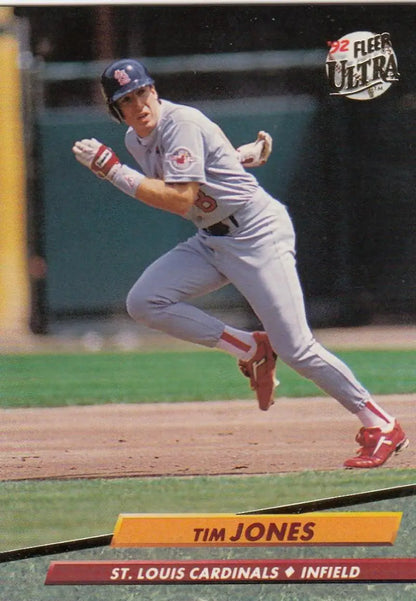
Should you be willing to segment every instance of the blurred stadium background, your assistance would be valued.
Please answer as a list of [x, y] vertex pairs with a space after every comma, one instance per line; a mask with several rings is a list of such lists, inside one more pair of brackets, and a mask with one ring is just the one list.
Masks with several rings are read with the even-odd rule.
[[[260, 128], [268, 130], [274, 137], [274, 152], [268, 164], [255, 172], [261, 184], [288, 206], [297, 230], [298, 263], [311, 326], [320, 327], [416, 323], [416, 194], [415, 175], [416, 55], [414, 45], [414, 4], [362, 4], [347, 5], [291, 5], [121, 5], [0, 7], [0, 59], [2, 68], [0, 129], [3, 145], [0, 161], [1, 206], [0, 211], [0, 332], [3, 336], [48, 335], [96, 321], [107, 325], [125, 317], [124, 301], [127, 291], [147, 264], [194, 231], [188, 222], [132, 202], [107, 183], [96, 180], [72, 159], [72, 142], [81, 137], [97, 137], [113, 147], [124, 161], [130, 161], [123, 147], [124, 128], [108, 119], [97, 82], [104, 66], [114, 58], [131, 55], [142, 59], [155, 77], [160, 96], [199, 107], [220, 124], [235, 146], [252, 139]], [[358, 30], [390, 33], [399, 66], [400, 81], [375, 100], [364, 103], [330, 96], [325, 74], [327, 42]], [[212, 311], [226, 312], [229, 323], [251, 326], [256, 321], [246, 303], [231, 286], [198, 302]]]

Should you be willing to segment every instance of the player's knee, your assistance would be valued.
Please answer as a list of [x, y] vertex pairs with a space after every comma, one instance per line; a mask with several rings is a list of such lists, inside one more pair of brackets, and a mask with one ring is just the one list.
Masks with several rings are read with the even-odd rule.
[[147, 296], [139, 292], [137, 289], [133, 288], [129, 293], [126, 300], [126, 308], [128, 313], [132, 319], [138, 322], [146, 324], [149, 322], [150, 318], [151, 308], [151, 304]]
[[157, 325], [160, 313], [160, 309], [163, 303], [159, 301], [152, 295], [139, 289], [133, 287], [129, 293], [126, 300], [126, 309], [131, 318], [136, 321], [144, 324], [150, 327]]

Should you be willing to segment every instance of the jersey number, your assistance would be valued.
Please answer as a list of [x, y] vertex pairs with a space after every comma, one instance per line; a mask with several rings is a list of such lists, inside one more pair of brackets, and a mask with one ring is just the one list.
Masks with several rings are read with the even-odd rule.
[[217, 208], [217, 204], [216, 200], [211, 197], [206, 195], [200, 190], [199, 190], [197, 199], [196, 199], [194, 204], [205, 213], [209, 213], [213, 211]]

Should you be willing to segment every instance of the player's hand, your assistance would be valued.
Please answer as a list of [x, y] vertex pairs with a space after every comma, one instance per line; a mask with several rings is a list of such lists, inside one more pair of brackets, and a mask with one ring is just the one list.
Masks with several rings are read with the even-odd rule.
[[272, 151], [273, 141], [272, 136], [268, 133], [264, 131], [259, 131], [257, 137], [256, 144], [262, 143], [262, 149], [260, 158], [261, 164], [265, 164], [268, 160], [270, 156]]
[[257, 167], [265, 164], [267, 161], [272, 151], [273, 140], [270, 134], [264, 131], [258, 131], [257, 138], [254, 142], [240, 146], [237, 150], [240, 162], [244, 167]]
[[76, 159], [82, 164], [87, 167], [96, 175], [101, 178], [112, 180], [121, 165], [120, 161], [112, 149], [93, 138], [89, 139], [84, 139], [75, 143], [72, 149]]

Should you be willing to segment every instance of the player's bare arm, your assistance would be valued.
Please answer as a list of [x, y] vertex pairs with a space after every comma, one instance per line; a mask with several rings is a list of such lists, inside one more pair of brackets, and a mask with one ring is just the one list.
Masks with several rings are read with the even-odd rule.
[[[76, 141], [72, 149], [76, 159], [99, 177], [109, 181], [126, 194], [141, 201], [150, 206], [182, 216], [186, 215], [197, 197], [199, 185], [197, 182], [174, 183], [166, 183], [162, 180], [147, 177], [138, 171], [122, 164], [114, 151], [94, 138]], [[260, 130], [255, 141], [239, 147], [236, 151], [238, 159], [245, 167], [257, 167], [266, 163], [272, 151], [272, 137], [266, 132]], [[121, 101], [129, 100], [123, 106], [123, 115], [127, 112], [125, 106], [133, 106], [139, 102], [140, 95], [127, 94]], [[142, 127], [147, 127], [155, 112], [143, 110], [140, 114], [146, 115], [140, 122]], [[132, 117], [128, 120], [132, 123]]]
[[92, 171], [96, 176], [109, 181], [123, 192], [155, 208], [162, 209], [183, 216], [188, 212], [197, 197], [199, 185], [197, 182], [175, 183], [165, 183], [164, 181], [148, 177], [122, 163], [113, 150], [96, 139], [92, 138], [75, 142], [72, 150], [77, 160]]
[[165, 210], [182, 216], [186, 215], [198, 196], [199, 183], [195, 182], [177, 183], [166, 183], [161, 180], [149, 178], [146, 177], [138, 187], [135, 195], [137, 199], [153, 207]]

